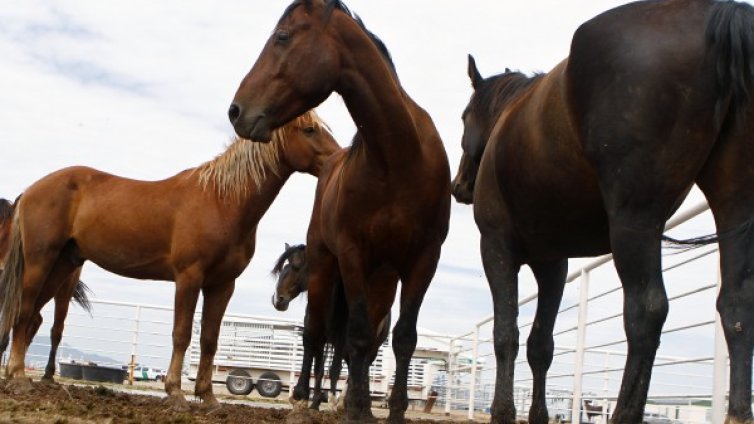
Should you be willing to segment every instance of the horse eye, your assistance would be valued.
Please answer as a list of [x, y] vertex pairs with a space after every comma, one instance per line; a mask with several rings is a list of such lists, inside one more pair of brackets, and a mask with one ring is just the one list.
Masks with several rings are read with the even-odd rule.
[[278, 30], [276, 33], [276, 40], [279, 42], [285, 42], [289, 40], [290, 36], [289, 32], [284, 30]]
[[309, 134], [313, 134], [315, 132], [315, 128], [310, 126], [311, 127], [306, 127], [302, 129], [304, 133]]

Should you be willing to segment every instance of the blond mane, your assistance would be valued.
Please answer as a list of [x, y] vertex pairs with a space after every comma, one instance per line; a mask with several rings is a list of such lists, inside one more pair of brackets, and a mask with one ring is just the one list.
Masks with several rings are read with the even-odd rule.
[[326, 125], [312, 109], [282, 127], [275, 130], [269, 143], [255, 142], [238, 137], [228, 146], [224, 152], [211, 161], [205, 163], [195, 169], [199, 174], [199, 180], [205, 190], [212, 185], [220, 198], [228, 198], [239, 200], [247, 197], [251, 192], [250, 186], [253, 185], [258, 192], [269, 173], [279, 177], [280, 154], [286, 147], [286, 143], [295, 129], [311, 126], [318, 130]]

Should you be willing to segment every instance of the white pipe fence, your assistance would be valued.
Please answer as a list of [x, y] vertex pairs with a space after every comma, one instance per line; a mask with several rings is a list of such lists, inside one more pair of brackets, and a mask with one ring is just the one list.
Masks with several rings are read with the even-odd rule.
[[[664, 279], [669, 293], [670, 311], [662, 336], [662, 343], [655, 362], [647, 409], [651, 413], [668, 416], [676, 422], [723, 424], [727, 384], [727, 349], [713, 302], [720, 283], [717, 247], [700, 252], [695, 250], [665, 256]], [[615, 404], [626, 355], [626, 341], [619, 318], [623, 318], [620, 286], [605, 288], [599, 285], [600, 274], [612, 272], [611, 281], [619, 281], [612, 270], [605, 271], [601, 266], [612, 261], [612, 255], [604, 255], [568, 273], [567, 283], [578, 281], [577, 287], [567, 284], [564, 304], [569, 298], [579, 300], [561, 307], [554, 333], [556, 347], [547, 382], [548, 409], [551, 417], [576, 423], [592, 420], [585, 413], [584, 400], [601, 404], [603, 410], [589, 415], [600, 416], [605, 423]], [[465, 409], [470, 420], [488, 412], [492, 400], [496, 365], [492, 340], [493, 316], [488, 316], [475, 324], [472, 330], [450, 341], [448, 388], [444, 398], [445, 411]], [[526, 418], [531, 401], [532, 377], [524, 358], [516, 360], [514, 386], [515, 405], [520, 418]], [[519, 299], [520, 316], [528, 315], [532, 318], [519, 325], [521, 336], [520, 347], [525, 350], [527, 333], [524, 329], [533, 325], [533, 306], [529, 304], [538, 297], [535, 293]], [[666, 232], [708, 211], [707, 204], [700, 204], [672, 218], [666, 225]], [[691, 264], [709, 271], [704, 273], [683, 271]], [[465, 364], [458, 360], [465, 355], [469, 357]], [[470, 372], [470, 378], [463, 378], [462, 372]], [[525, 352], [521, 351], [518, 357], [526, 358]], [[676, 278], [676, 273], [683, 273], [682, 278]]]

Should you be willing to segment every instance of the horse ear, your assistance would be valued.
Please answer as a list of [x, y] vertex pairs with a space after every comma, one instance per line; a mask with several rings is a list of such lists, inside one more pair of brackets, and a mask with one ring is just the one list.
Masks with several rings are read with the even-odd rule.
[[510, 73], [511, 71], [511, 69], [507, 67], [505, 69], [505, 73]]
[[468, 74], [471, 80], [472, 86], [476, 91], [481, 82], [482, 82], [483, 78], [476, 67], [475, 60], [470, 53], [468, 56]]
[[287, 251], [290, 247], [290, 246], [286, 241], [285, 246], [285, 250]]

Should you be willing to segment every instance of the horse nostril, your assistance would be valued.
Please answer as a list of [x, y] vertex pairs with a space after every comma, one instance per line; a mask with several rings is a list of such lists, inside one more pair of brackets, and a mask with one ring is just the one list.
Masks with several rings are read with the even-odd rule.
[[228, 116], [231, 122], [231, 123], [235, 123], [236, 121], [240, 116], [242, 111], [241, 107], [237, 104], [236, 103], [232, 103], [229, 108], [228, 112]]

